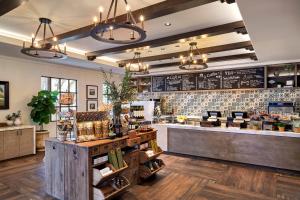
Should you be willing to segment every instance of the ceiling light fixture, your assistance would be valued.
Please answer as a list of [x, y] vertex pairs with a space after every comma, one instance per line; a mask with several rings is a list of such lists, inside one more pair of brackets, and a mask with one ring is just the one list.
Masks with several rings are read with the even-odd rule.
[[166, 26], [170, 26], [173, 25], [169, 22], [165, 22], [164, 25]]
[[[57, 43], [57, 39], [54, 34], [53, 30], [50, 25], [52, 21], [50, 19], [46, 18], [39, 18], [40, 23], [35, 33], [36, 34], [32, 34], [31, 44], [30, 47], [26, 47], [25, 42], [23, 42], [23, 47], [21, 50], [22, 53], [29, 56], [38, 58], [47, 59], [63, 59], [67, 57], [66, 52], [66, 45], [65, 43], [62, 51], [60, 47]], [[53, 44], [49, 43], [46, 39], [46, 35], [47, 25], [53, 37]], [[42, 26], [43, 26], [43, 39], [40, 41], [36, 41], [39, 33]]]
[[149, 65], [142, 62], [141, 59], [141, 53], [139, 52], [135, 52], [134, 55], [133, 59], [134, 63], [131, 62], [126, 64], [125, 67], [126, 70], [134, 74], [148, 74], [149, 72]]
[[[143, 15], [140, 15], [139, 20], [141, 24], [141, 27], [138, 26], [136, 20], [133, 15], [130, 7], [127, 1], [128, 0], [124, 0], [126, 13], [126, 20], [123, 22], [117, 22], [116, 17], [118, 5], [118, 0], [112, 0], [105, 20], [103, 20], [103, 12], [104, 10], [101, 6], [99, 9], [99, 18], [94, 16], [93, 20], [95, 25], [90, 34], [96, 40], [108, 43], [119, 44], [129, 44], [138, 42], [143, 41], [146, 37], [146, 33], [144, 29], [144, 25], [145, 19]], [[115, 37], [114, 30], [117, 29], [124, 29], [129, 31], [129, 39], [123, 39], [123, 37], [118, 37], [120, 38]], [[111, 20], [109, 15], [113, 12], [113, 17]]]
[[[187, 56], [185, 57], [182, 55], [181, 54], [180, 57], [181, 64], [179, 67], [180, 69], [185, 70], [202, 70], [207, 68], [207, 62], [208, 58], [206, 54], [201, 54], [200, 50], [197, 48], [197, 44], [196, 42], [192, 42], [189, 44], [190, 46]], [[198, 55], [201, 55], [201, 60], [197, 60], [196, 56]]]

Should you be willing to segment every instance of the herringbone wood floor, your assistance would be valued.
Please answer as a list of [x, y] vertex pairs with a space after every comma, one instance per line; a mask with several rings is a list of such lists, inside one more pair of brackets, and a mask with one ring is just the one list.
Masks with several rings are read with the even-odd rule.
[[[118, 199], [125, 200], [224, 200], [300, 200], [300, 173], [291, 172], [266, 168], [238, 164], [205, 159], [173, 155], [161, 155], [167, 166], [153, 179], [133, 187], [127, 192]], [[0, 162], [0, 200], [48, 200], [53, 199], [45, 193], [44, 166], [42, 160], [43, 154], [37, 155], [8, 161]]]

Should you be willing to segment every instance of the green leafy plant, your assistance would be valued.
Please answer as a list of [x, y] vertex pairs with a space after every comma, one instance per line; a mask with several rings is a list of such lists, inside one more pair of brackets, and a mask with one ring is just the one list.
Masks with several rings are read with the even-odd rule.
[[6, 115], [5, 119], [6, 117], [6, 120], [11, 121], [13, 121], [13, 116], [11, 114], [7, 114], [9, 115]]
[[126, 71], [124, 76], [122, 80], [119, 84], [116, 84], [112, 79], [112, 73], [111, 71], [108, 75], [107, 73], [103, 71], [104, 79], [107, 86], [108, 91], [107, 95], [108, 99], [113, 105], [114, 116], [115, 115], [120, 115], [122, 110], [121, 108], [121, 104], [126, 102], [130, 102], [135, 100], [137, 94], [137, 90], [133, 87], [132, 88], [131, 79], [132, 77], [130, 72]]
[[21, 117], [21, 111], [20, 110], [15, 113], [10, 114], [6, 115], [5, 119], [6, 117], [6, 120], [11, 121], [15, 121], [16, 119]]
[[287, 125], [281, 122], [279, 122], [275, 124], [277, 127], [285, 127]]
[[41, 91], [39, 91], [37, 96], [33, 96], [31, 102], [27, 104], [29, 107], [33, 107], [30, 115], [32, 119], [34, 122], [39, 124], [40, 126], [40, 130], [43, 130], [43, 125], [45, 124], [49, 124], [51, 118], [51, 114], [56, 114], [55, 103], [57, 100], [58, 92], [52, 92], [44, 90]]

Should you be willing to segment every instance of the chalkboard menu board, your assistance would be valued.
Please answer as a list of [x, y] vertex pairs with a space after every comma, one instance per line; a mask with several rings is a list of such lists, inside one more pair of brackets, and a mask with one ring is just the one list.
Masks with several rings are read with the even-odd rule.
[[182, 85], [182, 76], [180, 75], [168, 75], [170, 76], [166, 76], [166, 91], [181, 91]]
[[165, 77], [166, 76], [156, 76], [152, 77], [152, 91], [155, 92], [159, 92], [166, 91], [165, 82], [166, 82]]
[[186, 75], [182, 75], [182, 91], [187, 91], [196, 90], [197, 88], [197, 74], [184, 74]]
[[218, 71], [219, 72], [205, 72], [198, 74], [198, 90], [208, 90], [221, 89], [222, 83], [222, 72]]
[[262, 67], [260, 68], [241, 69], [235, 70], [227, 70], [223, 71], [222, 76], [222, 81], [223, 89], [227, 89], [254, 88], [264, 88], [264, 68]]
[[178, 74], [163, 76], [152, 76], [152, 92], [175, 91], [181, 91], [204, 90], [229, 89], [236, 89], [259, 88], [264, 88], [264, 82], [265, 78], [264, 67], [260, 67], [256, 68], [242, 69], [220, 71], [204, 72], [192, 74]]

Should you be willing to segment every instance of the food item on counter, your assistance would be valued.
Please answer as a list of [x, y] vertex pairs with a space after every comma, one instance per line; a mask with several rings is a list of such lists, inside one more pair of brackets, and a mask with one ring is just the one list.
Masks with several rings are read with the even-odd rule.
[[109, 120], [103, 120], [102, 123], [102, 128], [103, 138], [108, 138], [109, 136], [109, 122], [110, 124]]
[[102, 126], [102, 121], [95, 121], [94, 123], [95, 135], [96, 137], [101, 138], [103, 137]]

